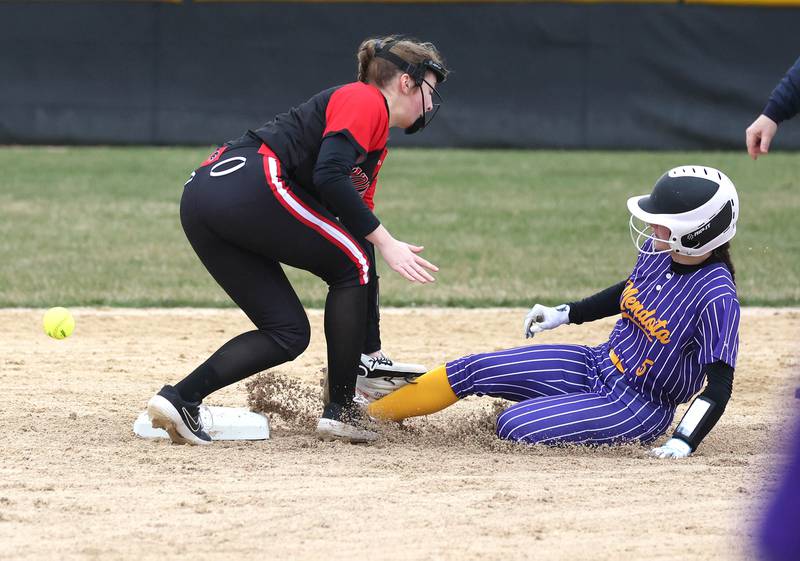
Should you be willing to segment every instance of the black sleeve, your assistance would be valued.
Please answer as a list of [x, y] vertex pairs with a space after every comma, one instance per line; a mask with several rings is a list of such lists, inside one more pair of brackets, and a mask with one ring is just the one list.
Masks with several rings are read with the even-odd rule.
[[[707, 386], [693, 401], [675, 432], [672, 436], [688, 443], [694, 452], [700, 443], [715, 425], [722, 415], [731, 396], [733, 383], [734, 368], [721, 360], [706, 366]], [[692, 422], [690, 426], [684, 426], [684, 422], [693, 406], [700, 400], [707, 402], [709, 406], [698, 422]]]
[[358, 157], [359, 153], [355, 146], [342, 134], [336, 134], [323, 139], [313, 175], [313, 182], [321, 195], [348, 230], [356, 237], [363, 237], [375, 230], [381, 223], [366, 205], [353, 184], [350, 175]]
[[568, 304], [570, 308], [569, 315], [569, 320], [571, 324], [578, 324], [616, 315], [620, 313], [620, 299], [625, 286], [626, 279], [592, 296]]

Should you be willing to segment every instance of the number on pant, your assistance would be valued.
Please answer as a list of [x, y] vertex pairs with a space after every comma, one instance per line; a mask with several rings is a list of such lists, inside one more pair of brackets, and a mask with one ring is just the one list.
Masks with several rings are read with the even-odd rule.
[[[210, 177], [218, 177], [227, 175], [237, 171], [245, 166], [246, 158], [238, 156], [236, 157], [232, 157], [219, 162], [212, 167], [209, 173]], [[224, 167], [232, 162], [239, 162], [231, 167]]]

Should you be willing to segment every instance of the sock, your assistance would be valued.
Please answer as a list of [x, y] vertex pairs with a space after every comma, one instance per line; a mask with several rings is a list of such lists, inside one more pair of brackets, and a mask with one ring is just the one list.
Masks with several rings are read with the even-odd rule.
[[364, 337], [367, 295], [367, 285], [349, 287], [331, 288], [326, 299], [324, 322], [324, 328], [327, 346], [328, 368], [328, 383], [330, 401], [345, 407], [352, 405]]
[[368, 415], [376, 419], [399, 421], [409, 417], [427, 415], [441, 410], [453, 404], [459, 399], [451, 388], [444, 364], [417, 378], [416, 383], [409, 384], [370, 404], [367, 409]]
[[199, 402], [213, 392], [237, 382], [254, 374], [285, 362], [292, 358], [273, 338], [262, 331], [254, 330], [237, 336], [225, 344], [190, 374], [174, 386], [183, 399], [192, 402]]

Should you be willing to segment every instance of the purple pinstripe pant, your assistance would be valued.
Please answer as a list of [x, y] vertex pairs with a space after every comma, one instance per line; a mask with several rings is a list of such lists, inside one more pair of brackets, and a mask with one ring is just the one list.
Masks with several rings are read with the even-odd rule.
[[607, 346], [591, 347], [572, 345], [535, 345], [500, 351], [471, 355], [447, 363], [446, 368], [451, 387], [459, 398], [469, 395], [488, 395], [519, 402], [502, 412], [497, 421], [497, 433], [500, 438], [521, 442], [554, 445], [562, 443], [601, 444], [635, 441], [649, 442], [664, 433], [673, 419], [674, 409], [651, 403], [625, 384], [624, 376], [619, 373], [609, 358]]

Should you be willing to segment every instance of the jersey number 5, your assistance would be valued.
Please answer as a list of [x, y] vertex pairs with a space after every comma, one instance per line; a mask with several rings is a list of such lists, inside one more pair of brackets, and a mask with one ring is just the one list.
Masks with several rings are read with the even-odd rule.
[[635, 372], [636, 376], [638, 377], [642, 376], [647, 373], [648, 369], [653, 365], [654, 361], [649, 359], [645, 359]]

